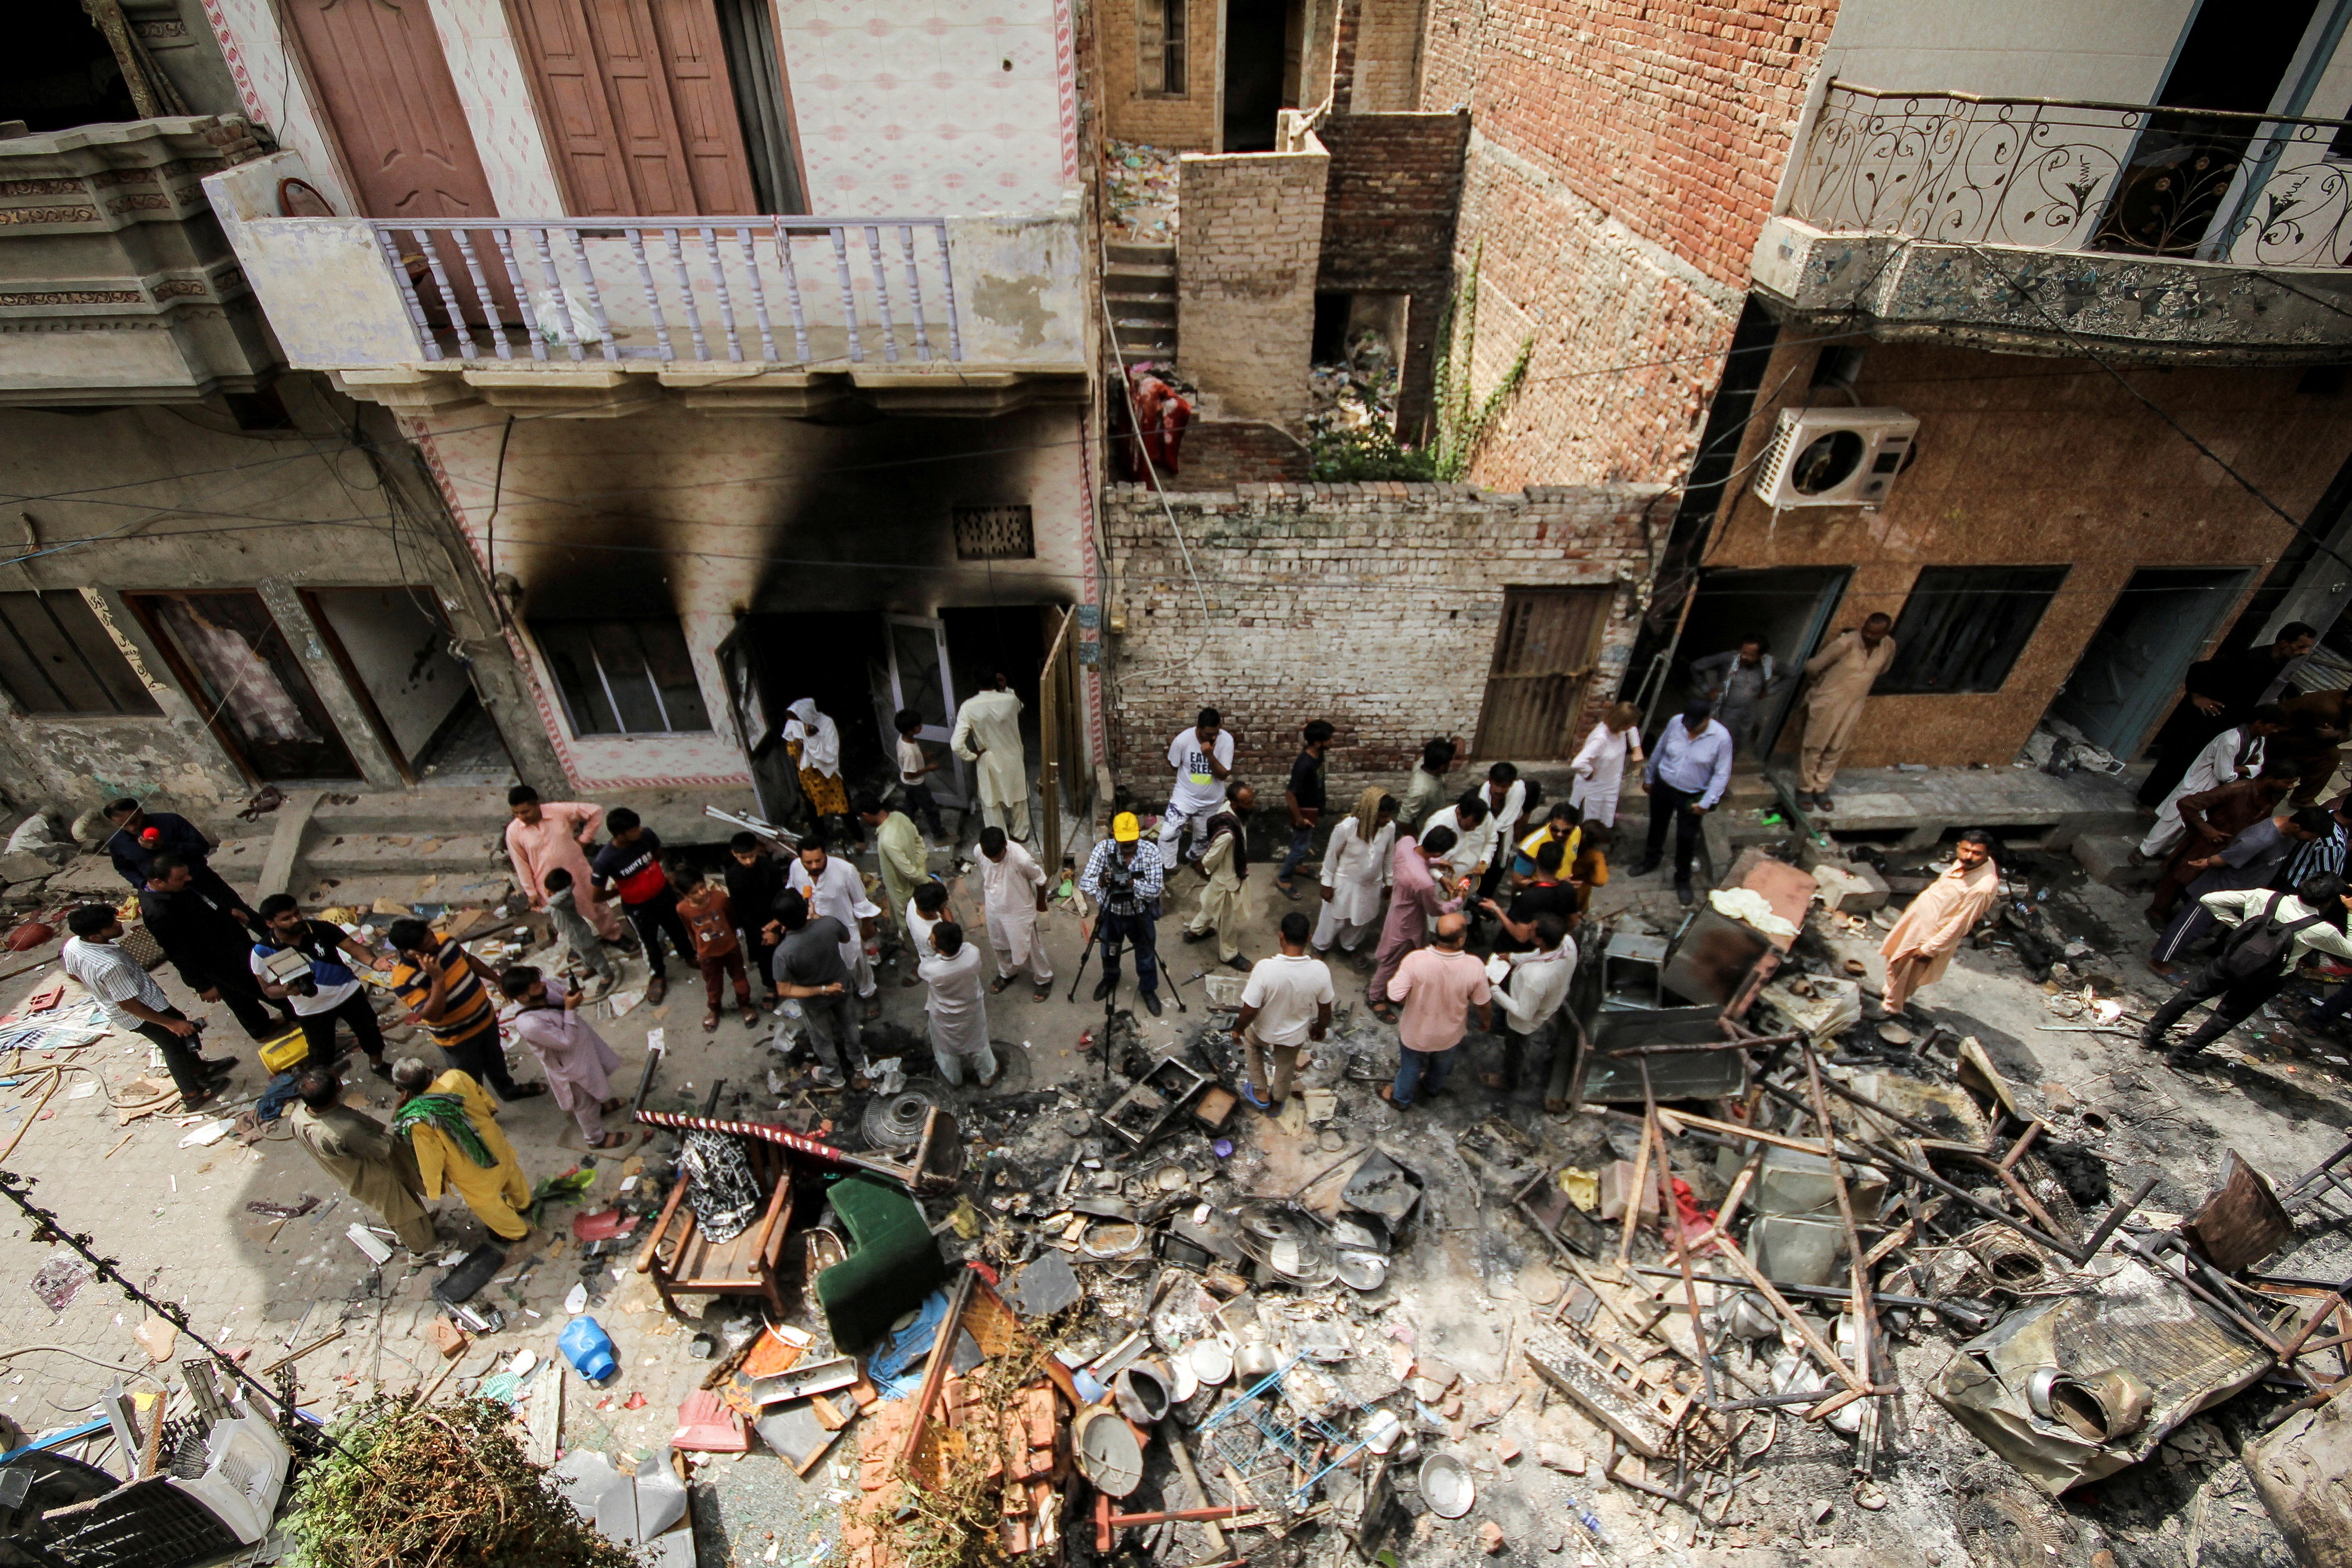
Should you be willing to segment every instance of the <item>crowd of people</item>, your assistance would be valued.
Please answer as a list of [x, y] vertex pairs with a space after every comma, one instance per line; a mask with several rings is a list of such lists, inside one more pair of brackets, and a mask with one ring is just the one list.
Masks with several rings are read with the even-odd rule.
[[[625, 1147], [631, 1134], [604, 1126], [619, 1058], [580, 1013], [619, 984], [621, 954], [642, 959], [648, 1003], [665, 1001], [670, 957], [701, 973], [706, 1032], [796, 1012], [819, 1086], [840, 1087], [866, 1070], [861, 1030], [881, 1015], [881, 931], [896, 930], [900, 985], [922, 988], [932, 1056], [949, 1084], [994, 1084], [987, 999], [1023, 980], [1044, 1003], [1055, 977], [1040, 927], [1056, 880], [1031, 838], [1020, 700], [1001, 675], [958, 712], [947, 749], [977, 767], [982, 825], [971, 848], [980, 918], [965, 925], [931, 858], [952, 847], [930, 782], [944, 764], [914, 711], [898, 714], [891, 795], [848, 787], [837, 724], [810, 699], [793, 704], [783, 734], [808, 815], [797, 845], [738, 832], [717, 869], [664, 844], [635, 811], [509, 791], [505, 842], [518, 885], [562, 952], [561, 973], [489, 965], [422, 919], [394, 920], [377, 947], [277, 893], [251, 908], [210, 866], [211, 841], [184, 817], [115, 801], [107, 849], [166, 960], [199, 999], [221, 1003], [253, 1040], [303, 1045], [289, 1084], [294, 1130], [307, 1148], [405, 1239], [430, 1234], [420, 1203], [453, 1187], [499, 1237], [520, 1236], [529, 1188], [495, 1120], [500, 1103], [551, 1093], [593, 1151]], [[1369, 785], [1327, 826], [1330, 721], [1307, 721], [1281, 794], [1287, 841], [1270, 886], [1281, 900], [1316, 903], [1279, 915], [1276, 951], [1254, 960], [1241, 949], [1256, 790], [1235, 774], [1235, 736], [1209, 707], [1169, 742], [1166, 804], [1154, 819], [1120, 810], [1074, 875], [1098, 1003], [1112, 1000], [1132, 962], [1137, 1001], [1161, 1014], [1159, 928], [1184, 872], [1193, 879], [1180, 936], [1246, 976], [1233, 1030], [1245, 1067], [1242, 1098], [1270, 1111], [1296, 1091], [1302, 1055], [1330, 1028], [1339, 961], [1360, 973], [1366, 1008], [1397, 1033], [1399, 1067], [1381, 1094], [1401, 1111], [1444, 1089], [1473, 1024], [1496, 1043], [1486, 1086], [1513, 1091], [1554, 1040], [1579, 963], [1577, 932], [1608, 867], [1624, 780], [1637, 770], [1649, 808], [1635, 878], [1672, 861], [1675, 893], [1689, 905], [1701, 826], [1794, 678], [1754, 636], [1689, 666], [1688, 701], [1644, 739], [1632, 704], [1606, 709], [1570, 761], [1568, 798], [1554, 801], [1507, 761], [1460, 789], [1461, 739], [1432, 738], [1398, 786]], [[2164, 861], [2148, 910], [2158, 973], [2219, 942], [2148, 1026], [2150, 1046], [2202, 1001], [2215, 1010], [2169, 1057], [2179, 1066], [2276, 995], [2307, 957], [2352, 958], [2351, 795], [2312, 804], [2338, 763], [2352, 693], [2276, 693], [2281, 674], [2312, 647], [2308, 627], [2290, 626], [2272, 644], [2195, 667], [2142, 796], [2157, 816], [2134, 858]], [[235, 1061], [201, 1054], [201, 1032], [127, 951], [116, 908], [74, 910], [62, 961], [121, 1027], [152, 1041], [190, 1110], [211, 1104]], [[1875, 680], [1897, 651], [1886, 616], [1836, 633], [1802, 668], [1797, 808], [1833, 813], [1835, 776]], [[1972, 830], [1885, 936], [1883, 1014], [1892, 1018], [1937, 979], [1999, 894], [1992, 836]], [[341, 1103], [339, 1027], [401, 1098], [389, 1125]], [[394, 993], [442, 1058], [390, 1060], [365, 980]], [[517, 1082], [499, 1042], [501, 1020], [544, 1070], [544, 1081]], [[2308, 1022], [2334, 1027], [2352, 1007], [2349, 984]], [[874, 882], [853, 862], [872, 847]]]

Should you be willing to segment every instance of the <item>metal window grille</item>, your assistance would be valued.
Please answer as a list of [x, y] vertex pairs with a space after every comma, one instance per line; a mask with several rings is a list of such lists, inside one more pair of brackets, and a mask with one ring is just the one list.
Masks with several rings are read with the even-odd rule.
[[965, 561], [1034, 559], [1035, 553], [1032, 509], [1026, 505], [957, 507], [952, 513], [958, 559]]

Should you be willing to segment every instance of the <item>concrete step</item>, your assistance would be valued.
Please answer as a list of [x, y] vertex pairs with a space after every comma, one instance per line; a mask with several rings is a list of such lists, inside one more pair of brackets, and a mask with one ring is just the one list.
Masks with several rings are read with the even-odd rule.
[[1173, 293], [1175, 288], [1176, 271], [1172, 264], [1163, 269], [1128, 268], [1106, 272], [1103, 280], [1103, 292], [1114, 299], [1129, 294]]
[[1114, 318], [1118, 321], [1143, 320], [1165, 321], [1172, 325], [1177, 319], [1178, 306], [1174, 296], [1167, 294], [1108, 296], [1108, 303]]
[[1133, 265], [1174, 267], [1177, 248], [1173, 244], [1150, 244], [1129, 241], [1117, 241], [1105, 244], [1106, 259], [1116, 265], [1125, 266]]
[[1177, 344], [1177, 334], [1173, 322], [1130, 322], [1122, 321], [1116, 323], [1117, 342], [1122, 345], [1154, 348], [1160, 351], [1161, 357], [1173, 357]]

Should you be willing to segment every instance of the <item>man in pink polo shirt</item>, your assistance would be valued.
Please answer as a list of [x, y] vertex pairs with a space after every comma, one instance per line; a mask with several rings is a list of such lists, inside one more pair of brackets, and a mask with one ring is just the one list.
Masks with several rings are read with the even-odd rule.
[[1451, 1068], [1454, 1050], [1465, 1036], [1467, 1015], [1475, 1007], [1482, 1032], [1491, 1028], [1490, 992], [1484, 963], [1465, 950], [1469, 921], [1458, 912], [1441, 916], [1434, 928], [1434, 945], [1414, 951], [1404, 958], [1386, 988], [1389, 998], [1404, 1005], [1398, 1022], [1401, 1060], [1393, 1085], [1381, 1088], [1381, 1094], [1401, 1110], [1409, 1109], [1420, 1093], [1440, 1093]]

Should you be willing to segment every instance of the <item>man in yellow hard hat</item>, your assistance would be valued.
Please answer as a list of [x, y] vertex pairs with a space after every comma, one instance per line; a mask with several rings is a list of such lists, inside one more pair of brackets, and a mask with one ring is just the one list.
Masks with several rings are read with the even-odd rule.
[[1155, 934], [1165, 870], [1157, 847], [1141, 842], [1139, 823], [1134, 814], [1122, 811], [1112, 819], [1110, 838], [1097, 843], [1078, 883], [1079, 890], [1097, 907], [1102, 976], [1092, 994], [1097, 1001], [1108, 997], [1119, 981], [1121, 946], [1133, 949], [1139, 994], [1145, 1008], [1156, 1017], [1161, 1012]]

